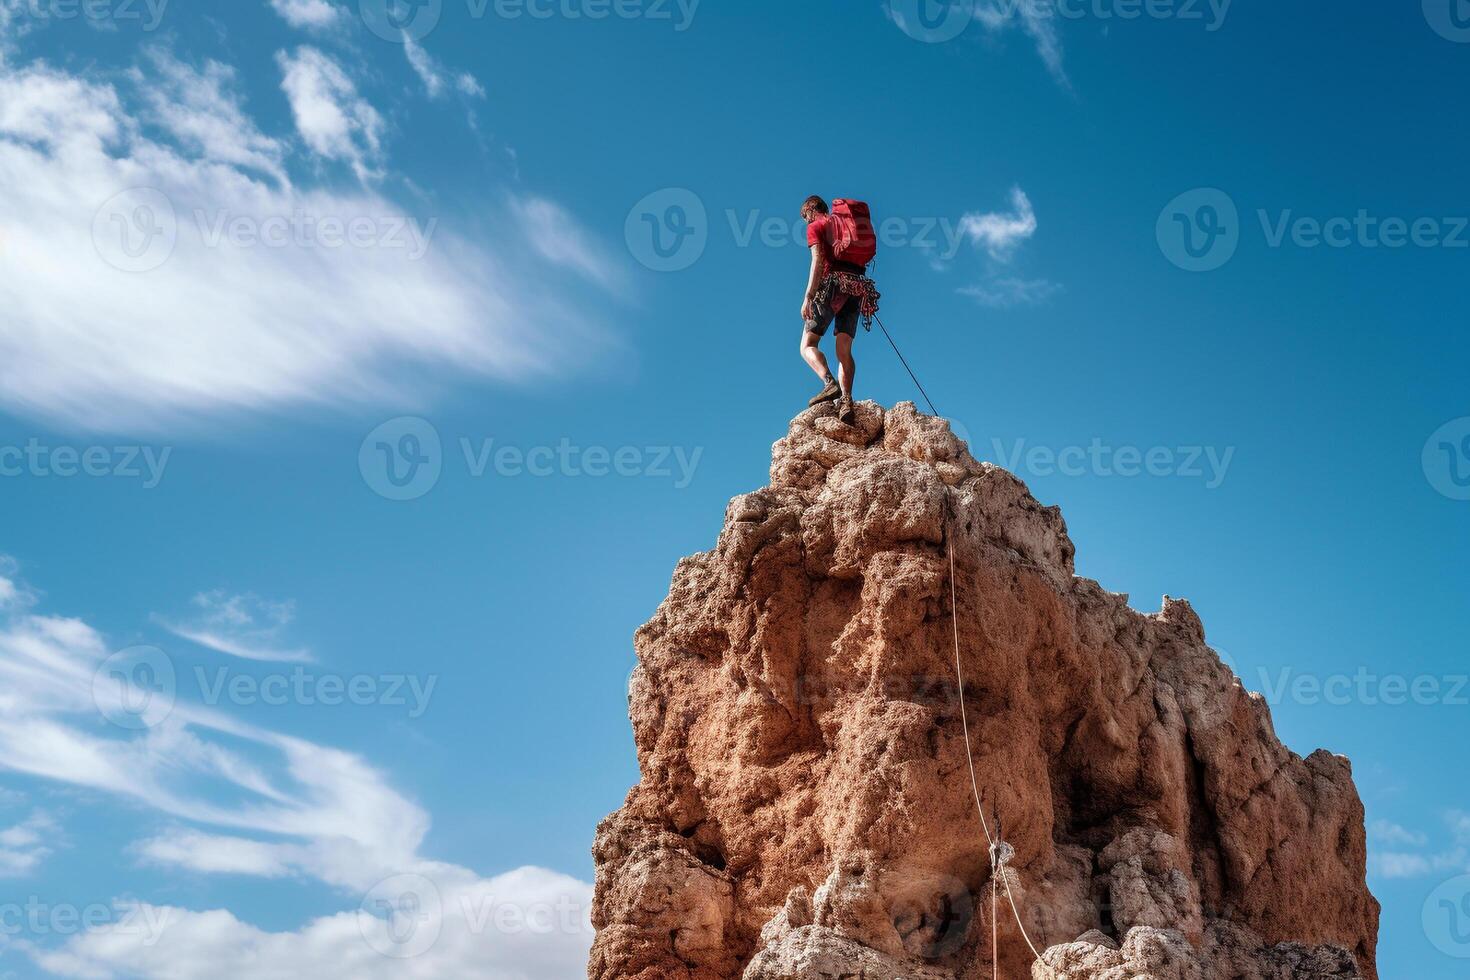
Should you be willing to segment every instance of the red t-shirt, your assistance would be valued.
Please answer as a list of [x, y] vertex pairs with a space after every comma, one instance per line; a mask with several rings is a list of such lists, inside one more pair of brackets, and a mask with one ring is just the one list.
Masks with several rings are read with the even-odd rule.
[[[820, 246], [825, 266], [825, 274], [829, 274], [837, 270], [829, 234], [830, 215], [819, 214], [808, 223], [807, 234], [808, 246]], [[840, 291], [834, 291], [831, 300], [831, 307], [834, 313], [839, 312], [851, 297]]]
[[819, 245], [828, 272], [833, 270], [833, 256], [829, 233], [830, 215], [826, 214], [818, 214], [808, 223], [807, 232], [807, 243], [809, 247]]

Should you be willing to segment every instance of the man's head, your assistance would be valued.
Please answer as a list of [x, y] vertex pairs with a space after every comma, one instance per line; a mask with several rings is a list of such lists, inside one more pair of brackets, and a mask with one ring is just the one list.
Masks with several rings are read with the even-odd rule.
[[808, 222], [812, 221], [818, 214], [829, 214], [829, 208], [827, 202], [819, 196], [814, 195], [806, 199], [801, 208], [801, 217]]

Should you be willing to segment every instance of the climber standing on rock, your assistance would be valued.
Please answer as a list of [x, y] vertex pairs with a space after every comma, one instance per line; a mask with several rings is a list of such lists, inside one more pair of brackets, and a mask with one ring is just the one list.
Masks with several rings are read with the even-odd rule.
[[[835, 199], [831, 209], [823, 198], [813, 195], [802, 204], [801, 216], [807, 223], [807, 241], [813, 258], [801, 308], [803, 331], [800, 352], [803, 359], [825, 384], [821, 391], [808, 402], [812, 406], [839, 399], [838, 414], [841, 421], [850, 425], [854, 420], [852, 396], [855, 370], [852, 348], [860, 315], [867, 328], [878, 309], [879, 294], [872, 280], [866, 276], [867, 266], [876, 255], [876, 239], [868, 206], [858, 201]], [[822, 337], [836, 319], [836, 350], [840, 377], [834, 378], [819, 345]]]

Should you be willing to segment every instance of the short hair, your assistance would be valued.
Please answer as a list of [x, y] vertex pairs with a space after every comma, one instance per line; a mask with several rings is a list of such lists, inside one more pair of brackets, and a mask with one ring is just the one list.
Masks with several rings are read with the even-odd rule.
[[827, 202], [821, 197], [816, 195], [812, 195], [805, 200], [800, 211], [804, 215], [809, 209], [813, 209], [821, 214], [829, 214], [829, 208]]

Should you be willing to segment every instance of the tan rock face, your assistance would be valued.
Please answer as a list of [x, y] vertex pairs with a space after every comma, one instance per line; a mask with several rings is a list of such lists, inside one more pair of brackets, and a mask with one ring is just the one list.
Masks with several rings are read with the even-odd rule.
[[[991, 870], [970, 787], [954, 669], [953, 607], [957, 615], [973, 756], [984, 801], [1016, 853], [1007, 873], [1023, 922], [1044, 958], [1035, 964], [1000, 890], [998, 953], [1002, 975], [1073, 980], [1273, 980], [1374, 977], [1378, 906], [1366, 888], [1363, 812], [1346, 759], [1320, 751], [1303, 760], [1276, 740], [1265, 700], [1248, 693], [1206, 645], [1203, 628], [1187, 601], [1167, 599], [1153, 616], [1073, 573], [1073, 547], [1058, 509], [1040, 506], [1014, 475], [975, 460], [944, 424], [903, 403], [888, 412], [864, 402], [854, 427], [840, 424], [830, 404], [802, 413], [774, 448], [770, 487], [732, 500], [716, 549], [679, 562], [668, 598], [635, 638], [639, 660], [628, 695], [643, 780], [597, 831], [596, 939], [588, 971], [593, 980], [958, 980], [991, 976]], [[953, 545], [957, 604], [951, 605], [948, 546]]]

